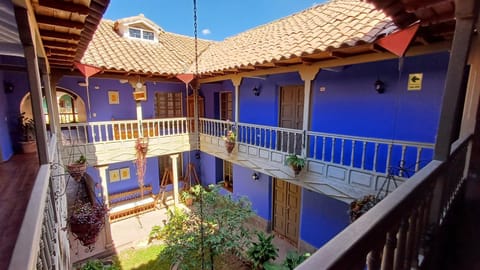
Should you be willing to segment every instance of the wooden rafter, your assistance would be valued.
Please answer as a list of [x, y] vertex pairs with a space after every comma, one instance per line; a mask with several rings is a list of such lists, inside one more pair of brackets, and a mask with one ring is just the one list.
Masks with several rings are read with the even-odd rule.
[[36, 19], [39, 24], [42, 24], [56, 26], [60, 26], [68, 28], [79, 29], [79, 30], [84, 28], [84, 24], [81, 22], [68, 20], [66, 19], [57, 18], [49, 16], [42, 15], [38, 15], [37, 14]]
[[64, 33], [48, 30], [42, 30], [41, 28], [40, 33], [42, 37], [44, 37], [60, 39], [67, 40], [80, 40], [80, 35], [72, 33]]
[[42, 6], [51, 8], [70, 12], [75, 13], [82, 15], [88, 15], [90, 11], [90, 8], [86, 6], [72, 2], [61, 1], [55, 0], [39, 0], [39, 4]]

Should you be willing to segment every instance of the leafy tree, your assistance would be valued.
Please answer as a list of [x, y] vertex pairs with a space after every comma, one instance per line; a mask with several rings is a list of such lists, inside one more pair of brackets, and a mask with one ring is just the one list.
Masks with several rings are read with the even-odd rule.
[[207, 190], [200, 186], [195, 188], [193, 193], [196, 197], [190, 212], [186, 212], [180, 208], [176, 208], [169, 212], [169, 218], [160, 233], [154, 232], [150, 236], [160, 236], [164, 241], [167, 246], [163, 251], [161, 256], [172, 261], [172, 263], [179, 263], [182, 269], [200, 269], [203, 262], [205, 267], [213, 269], [216, 258], [225, 254], [232, 254], [241, 258], [250, 242], [250, 231], [245, 225], [246, 220], [254, 214], [251, 208], [251, 203], [244, 197], [238, 198], [234, 198], [230, 195], [223, 196], [219, 194], [219, 187], [211, 185]]

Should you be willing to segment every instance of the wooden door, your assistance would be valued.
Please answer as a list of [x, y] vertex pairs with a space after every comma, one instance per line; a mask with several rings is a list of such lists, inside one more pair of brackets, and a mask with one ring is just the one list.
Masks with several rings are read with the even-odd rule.
[[[289, 86], [281, 87], [280, 94], [280, 107], [279, 126], [284, 128], [297, 129], [301, 130], [303, 127], [304, 94], [304, 85], [299, 85], [297, 86]], [[295, 134], [288, 132], [282, 132], [278, 138], [279, 141], [277, 145], [277, 149], [289, 153], [301, 154], [302, 144], [302, 136], [299, 134]]]
[[300, 207], [301, 197], [301, 188], [297, 185], [277, 179], [276, 178], [274, 186], [273, 223], [273, 230], [281, 237], [283, 237], [295, 246], [297, 245], [299, 234]]

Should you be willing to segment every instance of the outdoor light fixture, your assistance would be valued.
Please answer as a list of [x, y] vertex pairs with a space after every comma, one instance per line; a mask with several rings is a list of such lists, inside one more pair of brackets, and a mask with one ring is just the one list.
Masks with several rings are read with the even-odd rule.
[[384, 82], [378, 79], [379, 80], [376, 80], [374, 84], [375, 88], [376, 91], [381, 94], [382, 92], [383, 94], [385, 90], [385, 86]]
[[5, 93], [11, 93], [13, 92], [15, 87], [13, 83], [6, 81], [2, 82], [4, 83], [4, 89]]
[[260, 90], [259, 87], [254, 87], [252, 90], [254, 95], [257, 96], [261, 95], [260, 94]]
[[259, 180], [259, 176], [255, 171], [252, 175], [252, 179], [256, 181]]

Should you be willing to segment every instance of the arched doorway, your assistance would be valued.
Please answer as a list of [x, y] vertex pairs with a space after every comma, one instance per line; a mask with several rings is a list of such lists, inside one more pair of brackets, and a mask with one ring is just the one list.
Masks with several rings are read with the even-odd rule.
[[[87, 121], [85, 104], [81, 97], [77, 95], [73, 92], [63, 88], [57, 87], [56, 96], [56, 100], [58, 105], [59, 117], [59, 122], [62, 124], [68, 123], [85, 122]], [[20, 106], [20, 112], [24, 112], [26, 117], [33, 119], [33, 113], [32, 111], [30, 93], [27, 93], [22, 99]], [[43, 97], [43, 108], [45, 121], [48, 125], [49, 122], [47, 104], [45, 97]]]

